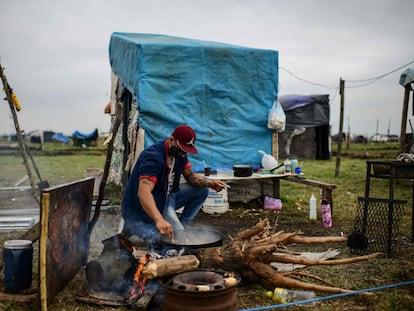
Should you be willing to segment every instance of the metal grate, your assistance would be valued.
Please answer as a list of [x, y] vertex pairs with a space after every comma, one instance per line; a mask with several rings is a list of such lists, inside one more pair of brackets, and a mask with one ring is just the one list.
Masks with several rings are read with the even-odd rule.
[[394, 200], [358, 197], [358, 203], [353, 233], [348, 237], [348, 245], [352, 253], [359, 255], [376, 252], [382, 252], [391, 255], [398, 247], [399, 222], [404, 210], [407, 201], [403, 200]]

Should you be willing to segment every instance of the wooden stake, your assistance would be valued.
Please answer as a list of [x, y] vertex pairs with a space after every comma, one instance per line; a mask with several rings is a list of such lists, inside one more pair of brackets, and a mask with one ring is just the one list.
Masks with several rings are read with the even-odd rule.
[[24, 164], [26, 168], [27, 173], [31, 187], [33, 196], [38, 204], [40, 201], [37, 191], [36, 187], [31, 170], [29, 164], [26, 149], [23, 140], [20, 127], [18, 120], [16, 110], [12, 98], [12, 92], [10, 87], [7, 81], [7, 79], [4, 73], [4, 68], [0, 65], [0, 74], [3, 84], [3, 89], [6, 95], [6, 100], [8, 101], [13, 118], [14, 123], [21, 154], [22, 154]]

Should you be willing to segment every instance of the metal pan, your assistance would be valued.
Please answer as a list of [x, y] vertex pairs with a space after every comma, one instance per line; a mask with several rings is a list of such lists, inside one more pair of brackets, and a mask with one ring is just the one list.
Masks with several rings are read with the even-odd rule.
[[169, 237], [165, 235], [161, 236], [161, 243], [173, 246], [185, 247], [196, 248], [201, 248], [214, 247], [223, 245], [223, 239], [222, 235], [218, 232], [213, 230], [203, 230], [190, 229], [186, 230], [178, 230], [174, 231], [174, 240], [172, 241]]

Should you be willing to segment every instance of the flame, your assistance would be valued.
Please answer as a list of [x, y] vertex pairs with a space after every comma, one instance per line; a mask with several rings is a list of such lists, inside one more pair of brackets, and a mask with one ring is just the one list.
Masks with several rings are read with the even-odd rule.
[[[149, 260], [149, 256], [148, 254], [144, 254], [139, 258], [139, 263], [136, 270], [134, 274], [132, 285], [131, 285], [129, 293], [129, 297], [127, 301], [128, 304], [132, 304], [135, 301], [139, 299], [142, 295], [144, 291], [145, 286], [148, 280], [143, 274], [143, 269], [145, 265], [148, 261]], [[133, 248], [135, 252], [135, 247], [133, 247]]]

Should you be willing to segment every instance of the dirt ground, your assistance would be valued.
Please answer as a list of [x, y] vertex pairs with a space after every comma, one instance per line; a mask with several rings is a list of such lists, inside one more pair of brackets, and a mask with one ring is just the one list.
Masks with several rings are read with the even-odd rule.
[[[203, 225], [220, 232], [223, 236], [223, 243], [229, 242], [237, 233], [254, 225], [263, 218], [269, 218], [274, 225], [276, 219], [276, 214], [262, 209], [258, 200], [257, 204], [244, 205], [240, 204], [233, 204], [232, 208], [224, 214], [214, 215], [200, 212], [192, 225]], [[335, 236], [348, 235], [352, 229], [352, 223], [342, 223], [336, 222], [332, 228], [325, 228], [318, 222], [311, 222], [306, 218], [299, 218], [292, 213], [286, 213], [282, 212], [278, 220], [277, 230], [294, 231], [300, 231], [309, 236], [324, 236], [331, 235]], [[130, 310], [126, 307], [116, 307], [87, 304], [76, 300], [76, 296], [84, 291], [85, 285], [85, 272], [83, 268], [74, 279], [55, 299], [53, 303], [48, 306], [48, 310], [54, 311], [61, 310]], [[100, 217], [92, 233], [89, 254], [89, 260], [95, 259], [101, 252], [103, 248], [102, 240], [112, 236], [119, 231], [120, 215], [120, 206], [112, 206], [108, 208], [103, 206]], [[18, 207], [36, 207], [36, 202], [28, 195], [18, 195], [18, 193], [10, 193], [0, 192], [1, 201], [5, 200], [15, 206], [16, 201], [15, 197], [19, 198]], [[0, 310], [32, 310], [37, 307], [36, 302], [31, 304], [23, 304], [0, 302]], [[241, 299], [267, 301], [262, 295], [258, 296], [248, 287], [239, 286], [238, 293], [239, 297], [245, 296]], [[5, 240], [18, 238], [23, 232], [0, 233], [0, 241], [2, 244]], [[348, 252], [346, 245], [324, 245], [320, 249], [312, 246], [313, 251], [323, 251], [334, 246], [344, 252]], [[35, 243], [33, 277], [37, 279], [37, 243]], [[252, 307], [251, 301], [246, 303], [242, 301], [240, 307]], [[150, 309], [150, 311], [159, 310], [159, 301]], [[256, 306], [261, 304], [256, 302]], [[251, 297], [248, 295], [256, 295]]]

